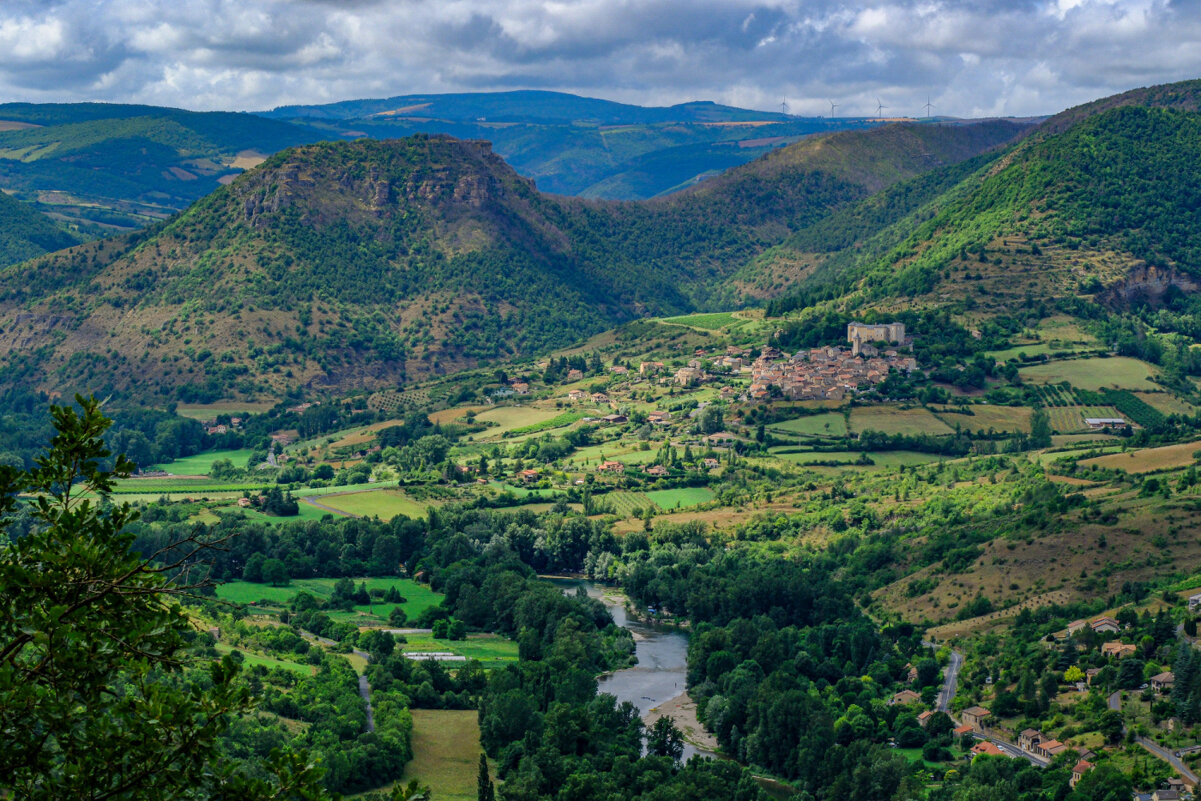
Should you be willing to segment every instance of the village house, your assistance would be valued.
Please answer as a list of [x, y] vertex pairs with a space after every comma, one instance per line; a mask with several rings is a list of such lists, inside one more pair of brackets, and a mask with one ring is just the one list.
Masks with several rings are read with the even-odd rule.
[[511, 384], [511, 388], [517, 395], [527, 395], [530, 391], [530, 387], [528, 383], [524, 382], [516, 382]]
[[614, 414], [607, 415], [602, 418], [606, 423], [615, 424], [627, 422], [628, 418], [625, 414], [616, 413]]
[[699, 383], [703, 380], [704, 372], [697, 367], [685, 367], [678, 370], [675, 375], [675, 380], [678, 385], [683, 386], [690, 386]]
[[642, 362], [639, 366], [639, 375], [646, 376], [661, 372], [665, 369], [665, 364], [661, 362]]
[[1121, 659], [1131, 656], [1134, 656], [1137, 652], [1137, 645], [1113, 641], [1104, 643], [1101, 645], [1101, 652], [1103, 656], [1109, 656]]
[[526, 469], [518, 472], [518, 477], [525, 483], [529, 483], [538, 480], [539, 476], [539, 471], [535, 469]]
[[907, 705], [917, 703], [921, 701], [920, 694], [912, 690], [906, 689], [894, 694], [889, 702], [890, 705]]
[[1190, 612], [1195, 612], [1201, 609], [1201, 592], [1188, 597], [1188, 608]]
[[571, 390], [568, 394], [568, 399], [575, 402], [583, 401], [588, 397], [587, 393], [577, 389], [575, 390]]
[[591, 394], [590, 401], [595, 404], [608, 404], [610, 399], [604, 392], [596, 392]]
[[920, 726], [924, 728], [927, 726], [934, 713], [930, 710], [925, 710], [917, 716], [917, 720]]
[[1162, 694], [1170, 691], [1174, 683], [1174, 674], [1169, 671], [1165, 671], [1151, 677], [1150, 684], [1153, 690]]
[[624, 473], [625, 466], [623, 463], [614, 461], [606, 461], [597, 467], [598, 472], [610, 472], [619, 474]]
[[973, 730], [982, 731], [986, 728], [986, 721], [989, 717], [991, 713], [985, 708], [978, 706], [973, 706], [964, 710], [961, 715], [964, 724], [970, 726]]
[[1084, 775], [1095, 768], [1095, 765], [1081, 758], [1072, 769], [1072, 776], [1070, 780], [1070, 787], [1074, 788], [1078, 782], [1082, 779]]
[[1094, 620], [1089, 624], [1093, 631], [1098, 634], [1107, 633], [1118, 633], [1120, 629], [1120, 624], [1114, 619], [1106, 616]]
[[708, 469], [714, 469], [720, 466], [720, 462], [716, 458], [708, 457], [701, 460], [704, 467]]
[[657, 410], [649, 413], [648, 416], [648, 422], [654, 425], [668, 425], [671, 421], [671, 416], [670, 412]]
[[1068, 636], [1071, 636], [1083, 630], [1086, 625], [1085, 620], [1079, 619], [1069, 623], [1067, 629]]
[[653, 465], [646, 470], [646, 474], [659, 477], [667, 476], [669, 472], [666, 466], [660, 465]]
[[991, 742], [985, 741], [981, 741], [972, 747], [970, 750], [973, 760], [977, 757], [982, 756], [1010, 756], [1007, 753]]
[[627, 375], [629, 372], [628, 368], [622, 365], [615, 365], [610, 368], [610, 370], [613, 374], [620, 375]]
[[727, 444], [734, 441], [735, 437], [732, 433], [723, 431], [714, 433], [707, 436], [706, 439], [710, 444]]
[[566, 377], [568, 381], [576, 381], [584, 379], [584, 374], [580, 369], [572, 368], [567, 373]]

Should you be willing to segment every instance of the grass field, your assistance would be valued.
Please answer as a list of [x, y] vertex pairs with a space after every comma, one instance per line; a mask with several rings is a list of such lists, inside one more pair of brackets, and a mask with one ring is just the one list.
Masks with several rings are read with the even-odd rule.
[[518, 660], [518, 644], [514, 641], [496, 634], [470, 634], [466, 640], [454, 641], [435, 639], [432, 635], [414, 634], [404, 635], [408, 642], [401, 646], [404, 653], [415, 654], [433, 652], [451, 652], [486, 663], [512, 662]]
[[925, 408], [902, 409], [890, 406], [874, 406], [872, 407], [855, 407], [851, 413], [851, 429], [856, 433], [873, 430], [889, 434], [916, 435], [922, 434], [941, 435], [952, 434], [954, 430]]
[[477, 801], [477, 777], [480, 752], [478, 712], [471, 710], [432, 710], [412, 709], [414, 727], [412, 741], [414, 756], [405, 769], [401, 784], [415, 778], [431, 788], [433, 798], [439, 801]]
[[822, 437], [845, 437], [848, 433], [844, 414], [831, 412], [827, 413], [800, 417], [771, 425], [772, 430], [807, 436]]
[[241, 449], [228, 451], [211, 451], [175, 460], [171, 462], [153, 466], [146, 469], [163, 471], [178, 475], [208, 475], [214, 463], [219, 460], [229, 459], [237, 469], [244, 469], [253, 451], [249, 449]]
[[1113, 357], [1109, 358], [1092, 358], [1054, 362], [1021, 368], [1020, 373], [1024, 381], [1043, 384], [1067, 381], [1076, 388], [1097, 391], [1106, 387], [1134, 390], [1152, 390], [1158, 387], [1151, 380], [1157, 373], [1157, 368], [1145, 362], [1130, 357]]
[[738, 326], [747, 322], [734, 316], [732, 312], [720, 313], [698, 314], [679, 317], [664, 318], [660, 321], [669, 324], [708, 330], [715, 330], [730, 326]]
[[378, 517], [382, 520], [389, 520], [398, 515], [402, 515], [412, 518], [420, 518], [425, 516], [428, 504], [418, 502], [399, 490], [375, 490], [363, 492], [354, 492], [342, 495], [328, 495], [320, 497], [319, 502], [324, 505], [354, 515], [366, 517]]
[[[216, 586], [217, 598], [238, 604], [250, 604], [265, 600], [272, 604], [279, 605], [286, 603], [297, 593], [304, 591], [324, 600], [331, 597], [336, 578], [296, 579], [286, 586], [276, 587], [244, 581], [230, 582]], [[389, 577], [354, 578], [356, 586], [365, 581], [369, 589], [385, 589], [395, 585], [406, 601], [402, 606], [411, 621], [428, 608], [438, 605], [444, 596], [434, 592], [427, 586], [408, 579]], [[368, 615], [381, 618], [378, 622], [385, 622], [388, 614], [396, 604], [377, 603], [373, 605], [361, 605], [354, 607], [354, 612], [334, 613], [330, 617], [346, 619]]]
[[643, 494], [663, 510], [670, 510], [678, 508], [686, 508], [710, 501], [715, 497], [713, 492], [706, 487], [693, 487], [651, 491]]
[[202, 420], [213, 419], [220, 414], [227, 414], [233, 416], [243, 416], [254, 413], [262, 413], [268, 411], [275, 406], [274, 402], [227, 401], [207, 404], [178, 404], [175, 410], [179, 416]]
[[1029, 432], [1032, 409], [1025, 407], [1015, 407], [984, 405], [977, 405], [967, 407], [973, 412], [971, 416], [941, 411], [952, 407], [940, 407], [937, 417], [953, 429], [957, 424], [962, 428], [969, 431], [987, 431], [991, 429], [996, 431]]
[[1187, 467], [1196, 463], [1193, 454], [1201, 449], [1201, 441], [1107, 455], [1080, 461], [1081, 466], [1097, 466], [1110, 469], [1118, 469], [1131, 473], [1144, 473], [1159, 470]]
[[[280, 668], [292, 671], [305, 676], [313, 675], [313, 666], [278, 659], [250, 652], [242, 649], [238, 649], [242, 654], [245, 666], [254, 666], [261, 665], [269, 669], [274, 668]], [[215, 647], [219, 653], [227, 654], [235, 650], [232, 646], [222, 643], [217, 643]]]
[[279, 524], [297, 521], [318, 521], [333, 513], [309, 504], [300, 499], [298, 503], [298, 514], [294, 516], [282, 517], [268, 515], [255, 509], [232, 506], [222, 510], [222, 512], [237, 513], [249, 520]]

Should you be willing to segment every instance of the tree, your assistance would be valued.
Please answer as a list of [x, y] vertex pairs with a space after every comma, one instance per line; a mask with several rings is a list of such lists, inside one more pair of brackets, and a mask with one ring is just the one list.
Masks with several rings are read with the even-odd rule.
[[287, 585], [290, 581], [290, 577], [286, 566], [283, 561], [273, 558], [266, 560], [262, 566], [262, 576], [263, 580], [273, 586]]
[[664, 716], [656, 720], [647, 733], [647, 753], [653, 756], [663, 756], [668, 757], [675, 761], [679, 761], [683, 755], [684, 743], [683, 737], [670, 718]]
[[[296, 754], [282, 753], [270, 766], [271, 779], [236, 777], [217, 760], [218, 740], [232, 716], [250, 708], [250, 692], [236, 681], [238, 667], [230, 657], [208, 663], [206, 677], [185, 669], [191, 625], [175, 596], [184, 590], [181, 580], [169, 580], [204, 543], [193, 540], [175, 543], [154, 556], [179, 555], [167, 564], [153, 564], [131, 551], [133, 536], [124, 528], [138, 516], [128, 503], [108, 505], [116, 479], [128, 476], [134, 465], [123, 456], [115, 457], [111, 472], [99, 467], [111, 455], [101, 438], [110, 424], [94, 399], [75, 396], [80, 408], [50, 407], [56, 434], [32, 471], [0, 466], [0, 703], [0, 729], [5, 732], [5, 747], [0, 750], [0, 783], [13, 798], [168, 799], [196, 789], [201, 795], [248, 798], [324, 798], [313, 767]], [[13, 536], [8, 526], [22, 492], [33, 496], [28, 508], [39, 525], [24, 536]]]
[[1052, 431], [1048, 413], [1042, 407], [1035, 409], [1031, 417], [1031, 433], [1029, 441], [1032, 448], [1042, 448], [1049, 447], [1052, 443], [1051, 437]]
[[477, 797], [478, 801], [495, 801], [495, 791], [493, 783], [490, 777], [486, 755], [481, 752], [479, 763], [479, 768], [477, 782]]

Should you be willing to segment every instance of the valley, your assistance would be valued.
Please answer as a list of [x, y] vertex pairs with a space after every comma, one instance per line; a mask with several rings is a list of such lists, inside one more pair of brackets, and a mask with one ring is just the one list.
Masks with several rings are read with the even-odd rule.
[[[401, 139], [295, 143], [215, 187], [176, 215], [106, 239], [41, 241], [0, 275], [0, 508], [25, 587], [51, 586], [121, 559], [150, 559], [148, 586], [175, 587], [173, 623], [146, 627], [147, 637], [174, 632], [172, 677], [246, 691], [210, 735], [228, 776], [196, 772], [197, 786], [257, 786], [265, 798], [294, 781], [314, 798], [395, 799], [429, 784], [437, 797], [479, 799], [740, 798], [1077, 801], [1192, 788], [1201, 757], [1201, 664], [1195, 651], [1201, 598], [1201, 313], [1195, 245], [1199, 82], [1131, 92], [1035, 121], [909, 122], [804, 136], [661, 198], [612, 201], [592, 183], [576, 197], [549, 194], [482, 142], [420, 131]], [[461, 101], [419, 97], [279, 109], [252, 122], [329, 131], [419, 124], [418, 114], [467, 122]], [[783, 126], [726, 108], [689, 105], [642, 111], [642, 126], [672, 123]], [[96, 523], [86, 553], [43, 538], [64, 525], [51, 500]], [[47, 443], [74, 443], [66, 479], [42, 466]], [[507, 113], [532, 119], [567, 100], [530, 93]], [[606, 129], [631, 109], [568, 105]], [[12, 615], [39, 616], [45, 604], [11, 602]], [[526, 124], [499, 111], [483, 124]]]

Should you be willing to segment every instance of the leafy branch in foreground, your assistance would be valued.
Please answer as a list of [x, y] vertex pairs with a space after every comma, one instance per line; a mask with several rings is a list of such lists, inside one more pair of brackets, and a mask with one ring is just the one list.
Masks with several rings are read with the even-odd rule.
[[[315, 769], [295, 754], [278, 753], [267, 768], [270, 779], [241, 777], [214, 765], [219, 739], [232, 717], [252, 707], [249, 691], [237, 681], [238, 667], [228, 656], [202, 670], [189, 666], [187, 650], [193, 634], [188, 617], [175, 598], [187, 590], [165, 577], [176, 564], [154, 564], [130, 550], [134, 537], [123, 529], [138, 516], [128, 503], [110, 505], [107, 497], [117, 479], [129, 476], [134, 465], [119, 455], [110, 471], [101, 466], [110, 455], [101, 437], [110, 424], [95, 399], [75, 396], [80, 411], [68, 406], [51, 408], [56, 434], [32, 471], [0, 465], [0, 733], [0, 793], [28, 799], [161, 799], [187, 797], [323, 799]], [[8, 524], [26, 494], [34, 528], [17, 537]], [[206, 544], [192, 540], [183, 549], [193, 554]]]

